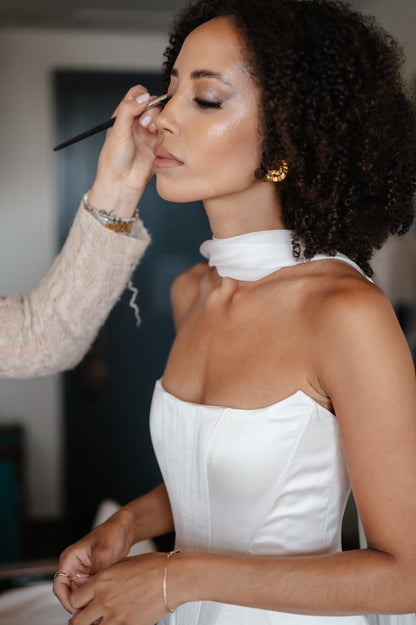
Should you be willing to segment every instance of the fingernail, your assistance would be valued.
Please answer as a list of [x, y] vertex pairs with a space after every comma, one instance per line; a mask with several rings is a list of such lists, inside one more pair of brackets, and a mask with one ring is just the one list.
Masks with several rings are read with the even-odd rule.
[[152, 131], [152, 132], [156, 132], [157, 131], [157, 127], [153, 121], [149, 126], [148, 129]]
[[152, 121], [152, 117], [150, 115], [146, 115], [144, 118], [140, 119], [140, 123], [143, 127], [147, 128]]
[[89, 577], [89, 574], [82, 574], [76, 573], [75, 576], [81, 578]]
[[136, 98], [136, 102], [140, 104], [141, 104], [149, 100], [150, 96], [150, 94], [149, 93], [145, 93]]

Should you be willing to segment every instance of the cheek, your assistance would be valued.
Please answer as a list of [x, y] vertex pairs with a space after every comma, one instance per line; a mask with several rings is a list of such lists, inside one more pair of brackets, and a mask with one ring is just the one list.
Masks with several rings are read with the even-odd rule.
[[261, 158], [261, 142], [257, 126], [252, 120], [243, 119], [232, 122], [225, 122], [206, 129], [197, 145], [194, 154], [200, 166], [205, 168], [210, 167], [218, 173], [229, 172], [230, 168], [238, 168], [241, 172], [248, 171], [253, 171], [259, 166]]

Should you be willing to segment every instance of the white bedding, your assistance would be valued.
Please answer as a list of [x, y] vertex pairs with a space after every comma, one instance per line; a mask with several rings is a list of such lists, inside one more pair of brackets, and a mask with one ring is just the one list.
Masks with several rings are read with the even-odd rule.
[[[0, 625], [67, 625], [70, 615], [61, 605], [52, 592], [53, 582], [48, 581], [32, 584], [24, 587], [11, 589], [0, 594]], [[112, 502], [102, 502], [93, 526], [98, 525], [116, 511], [119, 506]], [[155, 551], [154, 541], [146, 540], [134, 545], [130, 551], [129, 556]]]

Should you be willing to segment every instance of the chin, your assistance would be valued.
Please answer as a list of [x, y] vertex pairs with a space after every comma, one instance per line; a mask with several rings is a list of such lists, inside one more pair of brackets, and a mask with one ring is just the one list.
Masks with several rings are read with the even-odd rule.
[[167, 180], [160, 176], [156, 172], [156, 189], [159, 196], [163, 199], [170, 202], [181, 203], [193, 202], [201, 200], [201, 195], [197, 193], [192, 192], [192, 189], [182, 184], [178, 184]]

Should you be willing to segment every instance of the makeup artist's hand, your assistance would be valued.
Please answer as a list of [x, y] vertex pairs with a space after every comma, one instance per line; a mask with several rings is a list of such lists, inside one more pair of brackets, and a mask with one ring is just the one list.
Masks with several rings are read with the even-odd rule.
[[59, 571], [61, 575], [56, 576], [53, 591], [67, 611], [74, 612], [69, 600], [71, 592], [89, 581], [91, 576], [109, 567], [123, 558], [126, 557], [133, 542], [129, 535], [129, 527], [124, 518], [122, 509], [83, 538], [67, 548], [61, 555], [59, 563]]
[[159, 106], [144, 112], [149, 100], [149, 95], [145, 88], [139, 85], [130, 89], [113, 114], [116, 118], [114, 126], [107, 131], [107, 136], [99, 157], [96, 179], [89, 194], [89, 202], [95, 207], [109, 211], [113, 210], [121, 217], [131, 217], [144, 190], [153, 173], [152, 167], [154, 158], [153, 148], [157, 139], [157, 131], [153, 121], [160, 111]]
[[[162, 587], [166, 557], [165, 553], [149, 553], [139, 556], [129, 557], [92, 577], [88, 582], [71, 594], [70, 601], [73, 608], [76, 612], [69, 622], [70, 625], [90, 625], [97, 622], [103, 625], [109, 625], [113, 623], [122, 623], [128, 625], [152, 625], [160, 620], [166, 613], [166, 609], [164, 605]], [[174, 579], [168, 587], [173, 588]]]

